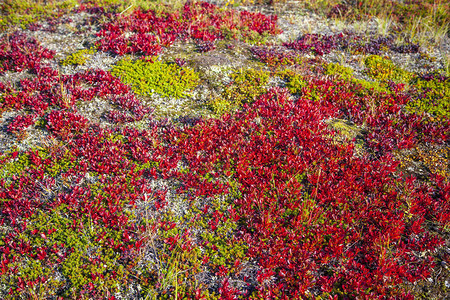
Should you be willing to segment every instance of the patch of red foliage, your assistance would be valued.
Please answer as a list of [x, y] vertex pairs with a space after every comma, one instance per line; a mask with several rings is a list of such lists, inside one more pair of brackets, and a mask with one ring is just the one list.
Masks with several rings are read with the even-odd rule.
[[[229, 212], [240, 225], [238, 234], [250, 247], [247, 254], [257, 260], [261, 269], [258, 275], [258, 296], [267, 299], [304, 297], [309, 293], [339, 295], [372, 299], [381, 295], [408, 298], [398, 286], [404, 281], [414, 282], [427, 277], [433, 266], [431, 255], [419, 256], [420, 252], [436, 249], [444, 242], [424, 231], [424, 221], [436, 221], [443, 225], [450, 223], [449, 185], [440, 182], [441, 187], [433, 188], [418, 182], [411, 178], [404, 184], [396, 172], [397, 164], [388, 153], [374, 160], [353, 156], [353, 145], [343, 146], [333, 145], [329, 138], [331, 134], [322, 120], [339, 113], [327, 97], [338, 92], [329, 89], [323, 100], [313, 101], [306, 97], [294, 102], [284, 90], [271, 90], [244, 111], [216, 120], [205, 122], [185, 131], [177, 144], [179, 152], [189, 166], [189, 173], [181, 175], [184, 183], [182, 191], [192, 191], [194, 197], [215, 195], [223, 191], [220, 178], [236, 179], [242, 196], [235, 199], [233, 209]], [[384, 136], [378, 132], [381, 145], [392, 138], [388, 131]], [[376, 121], [372, 126], [381, 126]], [[205, 174], [211, 175], [207, 181]]]
[[291, 51], [286, 51], [283, 49], [276, 49], [268, 47], [260, 47], [256, 46], [249, 49], [255, 58], [271, 67], [282, 65], [293, 65], [297, 64], [301, 61], [302, 57], [298, 53]]
[[[129, 222], [123, 207], [133, 206], [136, 201], [147, 201], [143, 195], [152, 194], [148, 180], [152, 178], [176, 178], [183, 183], [178, 192], [195, 197], [209, 197], [229, 192], [230, 186], [224, 179], [236, 181], [240, 193], [226, 214], [216, 212], [210, 223], [212, 231], [220, 220], [231, 218], [240, 225], [233, 238], [244, 240], [249, 247], [247, 255], [258, 263], [257, 298], [297, 298], [312, 293], [316, 295], [344, 295], [369, 299], [382, 295], [410, 299], [398, 286], [403, 282], [413, 282], [428, 277], [433, 264], [431, 252], [444, 242], [425, 231], [424, 221], [437, 222], [440, 227], [450, 223], [449, 184], [436, 177], [433, 185], [420, 183], [411, 178], [404, 182], [396, 172], [396, 164], [386, 147], [374, 158], [353, 156], [353, 145], [337, 145], [331, 142], [332, 133], [323, 121], [331, 116], [350, 115], [357, 121], [362, 121], [362, 106], [350, 92], [344, 93], [328, 82], [312, 82], [311, 86], [323, 91], [321, 99], [311, 100], [306, 87], [302, 97], [294, 101], [284, 89], [274, 89], [243, 110], [218, 120], [200, 121], [194, 127], [181, 130], [169, 129], [159, 136], [157, 126], [152, 132], [125, 128], [120, 130], [123, 140], [108, 139], [115, 132], [100, 128], [74, 113], [56, 110], [47, 115], [47, 128], [52, 135], [63, 141], [77, 163], [60, 175], [64, 178], [72, 178], [72, 186], [59, 192], [52, 201], [46, 201], [39, 186], [43, 184], [49, 189], [57, 184], [43, 175], [61, 156], [64, 151], [55, 151], [50, 158], [43, 159], [34, 151], [28, 151], [33, 168], [15, 177], [14, 183], [0, 179], [0, 196], [3, 200], [1, 224], [15, 229], [3, 237], [1, 264], [5, 265], [25, 259], [43, 261], [48, 267], [60, 264], [73, 252], [62, 244], [41, 246], [37, 249], [24, 239], [23, 233], [33, 236], [27, 229], [27, 221], [37, 209], [49, 212], [63, 205], [69, 208], [73, 229], [82, 229], [83, 216], [90, 215], [93, 223], [120, 233], [120, 240], [104, 239], [104, 233], [98, 232], [98, 242], [120, 255], [122, 265], [131, 268], [125, 282], [133, 282], [132, 259], [144, 242], [138, 239], [138, 233], [146, 229]], [[229, 284], [227, 268], [223, 266], [216, 274], [222, 279], [221, 298], [250, 297]], [[375, 110], [373, 118], [400, 116], [393, 101], [404, 100], [381, 97], [379, 110]], [[5, 267], [2, 272], [12, 277], [12, 293], [20, 293], [21, 286], [38, 284], [17, 275], [17, 269]], [[96, 172], [103, 193], [94, 193], [89, 186], [81, 185], [88, 172]], [[395, 132], [393, 145], [402, 145], [402, 123], [386, 123]], [[102, 77], [103, 89], [95, 94], [108, 95], [107, 73], [96, 72], [86, 77], [88, 81], [98, 76]], [[388, 129], [375, 133], [382, 146], [393, 138]], [[135, 163], [158, 162], [158, 166], [135, 172]], [[181, 160], [188, 165], [189, 173], [174, 171]], [[96, 298], [95, 287], [85, 286], [88, 293]], [[164, 198], [155, 202], [155, 209], [164, 207]], [[91, 276], [114, 277], [115, 271]], [[168, 227], [167, 221], [162, 220], [157, 226]], [[368, 122], [374, 128], [381, 125], [376, 122]], [[96, 257], [97, 263], [103, 263], [102, 257]], [[41, 232], [47, 237], [54, 232]], [[188, 235], [177, 238], [190, 240]]]
[[320, 95], [321, 102], [328, 108], [332, 108], [335, 114], [330, 116], [342, 118], [357, 124], [367, 126], [368, 130], [365, 140], [370, 150], [375, 157], [384, 155], [395, 149], [410, 148], [422, 143], [444, 144], [450, 140], [450, 121], [445, 119], [430, 122], [429, 118], [423, 115], [408, 113], [403, 110], [404, 105], [411, 101], [411, 97], [405, 92], [403, 84], [391, 83], [391, 88], [395, 93], [391, 94], [381, 93], [363, 93], [364, 88], [358, 84], [342, 81], [335, 81], [312, 78], [307, 87], [303, 88], [303, 94], [298, 101], [310, 98], [312, 93]]
[[[255, 34], [276, 34], [281, 32], [276, 25], [277, 17], [243, 11], [239, 12], [221, 9], [215, 5], [204, 2], [187, 2], [179, 12], [170, 13], [164, 12], [158, 14], [154, 11], [134, 11], [130, 16], [120, 17], [109, 23], [104, 24], [102, 29], [97, 35], [103, 38], [96, 43], [100, 50], [112, 52], [119, 55], [137, 53], [152, 56], [159, 54], [163, 47], [168, 47], [176, 40], [194, 39], [202, 45], [223, 39], [227, 36], [237, 38], [239, 34], [243, 38], [250, 37]], [[212, 46], [206, 48], [202, 46], [203, 51], [213, 50]]]
[[311, 34], [304, 34], [294, 41], [287, 42], [283, 44], [284, 47], [303, 53], [307, 53], [311, 52], [317, 55], [321, 56], [337, 49], [344, 50], [348, 50], [354, 53], [373, 54], [379, 55], [384, 51], [389, 50], [400, 53], [419, 53], [419, 45], [410, 42], [406, 42], [400, 45], [396, 43], [393, 37], [378, 37], [370, 38], [352, 33], [342, 33], [333, 35]]
[[18, 115], [18, 116], [14, 118], [12, 122], [8, 125], [8, 132], [20, 134], [21, 133], [27, 128], [35, 123], [36, 116], [34, 115], [28, 115], [24, 116], [22, 115]]
[[14, 71], [18, 72], [27, 69], [32, 69], [39, 65], [42, 59], [49, 59], [53, 58], [54, 52], [44, 48], [33, 38], [27, 37], [24, 33], [14, 32], [14, 33], [5, 35], [0, 38], [0, 73], [7, 71]]
[[[149, 204], [156, 211], [165, 208], [165, 191], [151, 190], [151, 179], [171, 179], [181, 183], [178, 192], [191, 199], [205, 199], [237, 190], [226, 212], [213, 211], [208, 224], [213, 232], [221, 221], [233, 220], [239, 225], [231, 239], [248, 245], [247, 256], [260, 268], [252, 287], [240, 290], [231, 284], [230, 271], [224, 264], [213, 270], [220, 282], [217, 291], [223, 299], [243, 298], [290, 299], [315, 296], [371, 299], [383, 297], [411, 299], [400, 284], [427, 278], [433, 266], [432, 252], [445, 242], [426, 230], [426, 222], [441, 228], [450, 224], [450, 184], [438, 176], [432, 176], [428, 182], [402, 177], [392, 156], [392, 150], [413, 147], [420, 143], [449, 144], [449, 120], [429, 121], [424, 116], [405, 112], [402, 108], [411, 100], [400, 85], [391, 85], [392, 94], [363, 93], [360, 85], [311, 78], [297, 99], [281, 88], [273, 89], [239, 111], [214, 120], [194, 120], [192, 127], [178, 129], [155, 122], [153, 128], [141, 131], [125, 127], [110, 131], [92, 123], [77, 113], [75, 102], [102, 98], [121, 109], [105, 115], [114, 122], [123, 123], [144, 119], [152, 111], [132, 95], [129, 88], [108, 72], [97, 70], [65, 76], [39, 63], [39, 59], [52, 57], [49, 52], [22, 35], [3, 37], [2, 70], [32, 69], [36, 77], [20, 81], [20, 90], [0, 83], [2, 95], [0, 110], [22, 109], [30, 113], [16, 117], [8, 126], [9, 131], [19, 134], [41, 117], [46, 123], [45, 130], [61, 144], [48, 147], [46, 156], [33, 149], [19, 154], [27, 156], [29, 164], [24, 171], [0, 179], [0, 224], [6, 228], [1, 237], [0, 276], [8, 278], [7, 287], [12, 297], [20, 297], [25, 289], [46, 283], [51, 276], [44, 274], [32, 278], [19, 273], [19, 267], [35, 261], [51, 271], [57, 270], [77, 249], [68, 246], [66, 241], [47, 242], [57, 238], [60, 228], [73, 233], [83, 233], [88, 221], [105, 230], [91, 233], [91, 242], [104, 252], [86, 260], [78, 269], [89, 274], [93, 280], [72, 293], [93, 298], [107, 297], [93, 285], [97, 278], [111, 279], [125, 286], [150, 281], [137, 275], [135, 262], [146, 241], [142, 233], [149, 229], [129, 217], [137, 202]], [[246, 27], [259, 33], [275, 33], [274, 20], [258, 14], [242, 13], [231, 23], [231, 13], [206, 3], [187, 3], [180, 14], [138, 12], [104, 26], [100, 47], [118, 54], [139, 52], [152, 56], [178, 38], [192, 38], [207, 42], [224, 38], [223, 23], [228, 29]], [[335, 132], [328, 129], [325, 120], [333, 117], [342, 118], [368, 128], [364, 141], [369, 155], [355, 156], [353, 143], [337, 144], [332, 139]], [[41, 231], [30, 228], [30, 220], [37, 212], [47, 215], [62, 212], [67, 223], [55, 225]], [[179, 243], [186, 249], [203, 246], [207, 242], [185, 233], [164, 241], [172, 249]], [[157, 219], [153, 226], [167, 231], [177, 226], [172, 220]], [[114, 266], [102, 272], [89, 269], [105, 262], [109, 256], [116, 258]], [[17, 161], [19, 152], [11, 152], [0, 159], [2, 164]], [[312, 47], [304, 40], [291, 46], [298, 50], [312, 51]], [[325, 53], [334, 47], [332, 41], [320, 45], [317, 54]], [[203, 299], [204, 293], [198, 289], [187, 292], [191, 298]], [[65, 277], [61, 289], [74, 283]], [[187, 172], [176, 170], [181, 163], [186, 166]], [[126, 38], [125, 32], [134, 32], [134, 36]], [[256, 55], [266, 58], [265, 53], [255, 51]], [[64, 170], [58, 164], [62, 161], [67, 162]], [[206, 266], [210, 257], [203, 257], [202, 261]], [[146, 195], [155, 195], [150, 204]], [[236, 273], [241, 262], [236, 261]]]
[[[77, 111], [76, 102], [85, 101], [90, 101], [96, 97], [102, 98], [108, 101], [118, 109], [113, 110], [107, 113], [105, 117], [113, 123], [123, 123], [132, 122], [140, 120], [151, 113], [152, 109], [146, 106], [141, 104], [131, 92], [129, 86], [123, 84], [120, 80], [109, 73], [101, 70], [92, 70], [82, 73], [78, 73], [74, 75], [66, 75], [60, 76], [59, 72], [48, 67], [37, 66], [35, 70], [37, 76], [32, 79], [24, 79], [19, 82], [21, 89], [17, 90], [4, 86], [1, 90], [5, 93], [3, 100], [0, 104], [0, 111], [5, 111], [13, 109], [25, 109], [30, 112], [33, 120], [39, 117], [43, 117], [50, 108], [59, 109], [66, 109]], [[9, 131], [18, 133], [22, 132], [25, 128], [33, 124], [30, 117], [20, 116], [9, 125]]]

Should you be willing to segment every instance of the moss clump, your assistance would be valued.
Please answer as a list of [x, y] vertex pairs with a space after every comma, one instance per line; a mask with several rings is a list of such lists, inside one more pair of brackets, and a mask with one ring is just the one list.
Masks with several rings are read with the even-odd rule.
[[237, 108], [236, 105], [235, 105], [227, 100], [220, 97], [218, 98], [216, 98], [210, 102], [210, 105], [212, 109], [216, 114], [221, 115], [222, 115], [227, 112], [231, 111], [236, 108]]
[[301, 94], [303, 88], [307, 86], [307, 83], [304, 79], [303, 81], [303, 77], [299, 75], [296, 75], [292, 77], [287, 84], [287, 87], [292, 94]]
[[166, 97], [182, 98], [187, 96], [186, 92], [197, 86], [199, 82], [199, 75], [191, 69], [186, 67], [180, 67], [175, 64], [164, 63], [159, 61], [153, 62], [154, 63], [141, 60], [137, 60], [133, 61], [129, 58], [125, 58], [117, 63], [112, 70], [113, 75], [120, 78], [125, 83], [130, 84], [134, 92], [141, 95], [149, 95], [156, 93]]
[[95, 49], [83, 49], [75, 52], [66, 57], [65, 59], [61, 61], [61, 65], [65, 66], [70, 65], [84, 65], [88, 59], [90, 54], [91, 55], [95, 53]]
[[304, 98], [304, 99], [308, 99], [314, 101], [318, 101], [322, 96], [318, 89], [313, 85], [308, 82], [304, 76], [298, 74], [291, 70], [287, 69], [278, 73], [278, 75], [286, 81], [286, 86], [291, 94], [300, 96]]
[[429, 76], [425, 78], [418, 78], [412, 83], [416, 96], [416, 100], [408, 103], [407, 107], [408, 111], [420, 113], [425, 112], [433, 115], [439, 118], [450, 118], [450, 77], [438, 76]]
[[373, 92], [378, 93], [390, 93], [390, 90], [385, 86], [388, 85], [384, 82], [370, 81], [359, 79], [353, 77], [353, 71], [351, 68], [345, 67], [337, 63], [330, 63], [325, 66], [325, 75], [335, 75], [339, 76], [344, 80], [352, 82], [353, 84], [360, 85], [362, 89], [358, 89], [355, 91], [359, 96], [363, 96], [368, 95]]
[[391, 93], [391, 92], [385, 85], [385, 84], [375, 81], [368, 81], [354, 78], [352, 81], [354, 83], [361, 86], [363, 90], [357, 90], [356, 93], [359, 96], [365, 96], [369, 95], [374, 92], [377, 93]]
[[325, 74], [328, 75], [337, 75], [343, 78], [348, 80], [352, 78], [353, 76], [353, 71], [351, 68], [345, 67], [337, 63], [330, 63], [325, 66]]
[[333, 129], [337, 131], [344, 137], [349, 140], [355, 139], [359, 134], [360, 136], [362, 129], [354, 125], [350, 124], [344, 120], [337, 119], [333, 119], [327, 122], [329, 126]]
[[225, 112], [238, 107], [245, 103], [253, 103], [257, 97], [261, 95], [266, 91], [265, 87], [268, 82], [270, 77], [268, 72], [262, 70], [250, 69], [239, 69], [229, 75], [232, 81], [224, 88], [220, 98], [216, 99], [211, 102], [212, 109], [217, 113], [221, 114]]
[[372, 78], [379, 81], [388, 81], [390, 80], [396, 82], [408, 82], [412, 78], [412, 74], [395, 66], [391, 60], [382, 57], [377, 55], [369, 55], [364, 61], [366, 68], [366, 73]]
[[329, 128], [337, 132], [337, 135], [331, 137], [334, 143], [339, 144], [346, 144], [353, 141], [355, 148], [355, 155], [363, 155], [364, 145], [363, 137], [364, 133], [364, 129], [348, 122], [348, 121], [340, 119], [332, 119], [325, 122], [328, 124]]
[[292, 70], [287, 69], [278, 73], [278, 77], [279, 76], [286, 81], [286, 86], [292, 95], [293, 94], [300, 94], [302, 93], [302, 89], [306, 87], [307, 86], [307, 82], [308, 81], [304, 80], [304, 77], [292, 71]]
[[46, 18], [59, 16], [64, 12], [66, 12], [78, 5], [78, 1], [74, 0], [52, 1], [8, 0], [0, 2], [0, 31], [5, 29], [11, 25], [18, 25], [24, 29], [29, 24]]
[[[29, 168], [30, 164], [29, 155], [25, 153], [24, 153], [17, 155], [16, 159], [8, 161], [7, 163], [3, 164], [0, 168], [0, 178], [6, 178], [10, 177], [14, 175], [19, 175], [27, 169]], [[1, 156], [0, 158], [4, 158], [6, 156]]]
[[258, 97], [265, 92], [264, 86], [268, 83], [269, 79], [269, 73], [261, 70], [251, 69], [239, 69], [232, 73], [230, 76], [233, 82], [225, 88], [222, 96], [226, 99], [237, 104], [246, 103], [251, 103]]

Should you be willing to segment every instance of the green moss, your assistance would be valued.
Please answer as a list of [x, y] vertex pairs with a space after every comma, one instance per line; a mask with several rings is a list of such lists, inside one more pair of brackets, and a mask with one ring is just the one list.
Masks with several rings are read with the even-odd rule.
[[303, 81], [303, 77], [299, 75], [294, 75], [296, 76], [291, 77], [287, 84], [287, 87], [292, 94], [300, 94], [302, 93], [302, 89], [307, 86], [307, 83], [304, 79]]
[[125, 58], [117, 63], [112, 70], [112, 74], [120, 78], [123, 82], [131, 85], [134, 92], [141, 95], [149, 95], [156, 93], [166, 97], [172, 97], [179, 98], [187, 96], [187, 92], [199, 84], [199, 75], [191, 69], [186, 67], [180, 67], [175, 64], [164, 63], [159, 61], [153, 63], [140, 60], [133, 61], [129, 58]]
[[216, 114], [221, 115], [226, 112], [228, 112], [238, 108], [245, 103], [253, 103], [257, 97], [266, 92], [265, 86], [267, 85], [270, 77], [269, 72], [268, 72], [251, 68], [247, 69], [239, 69], [230, 74], [231, 82], [225, 86], [221, 94], [222, 96], [211, 101], [209, 106]]
[[237, 105], [234, 104], [228, 100], [219, 97], [211, 101], [210, 104], [211, 109], [218, 115], [220, 116], [228, 112], [230, 112], [238, 108]]
[[379, 81], [386, 81], [391, 80], [395, 82], [403, 82], [407, 83], [412, 78], [412, 74], [395, 66], [392, 61], [386, 58], [376, 55], [369, 55], [364, 61], [366, 68], [366, 73], [372, 78]]
[[357, 91], [358, 96], [365, 96], [370, 94], [374, 92], [377, 93], [390, 93], [390, 90], [386, 87], [384, 83], [381, 83], [377, 81], [368, 81], [366, 80], [353, 78], [352, 81], [354, 83], [360, 85], [363, 89], [359, 91]]
[[223, 97], [231, 102], [236, 104], [251, 103], [258, 97], [265, 92], [264, 86], [268, 83], [269, 79], [269, 73], [261, 70], [249, 69], [240, 69], [233, 72], [230, 76], [233, 82], [223, 91]]
[[78, 1], [74, 0], [50, 1], [26, 0], [4, 0], [0, 5], [0, 31], [11, 25], [18, 25], [24, 29], [28, 24], [50, 17], [56, 17], [62, 13], [68, 11], [78, 5]]
[[253, 69], [240, 69], [231, 73], [230, 77], [233, 81], [228, 85], [226, 86], [222, 94], [222, 98], [233, 106], [239, 106], [245, 103], [252, 103], [255, 99], [261, 95], [266, 91], [265, 87], [269, 80], [269, 73], [265, 71]]
[[76, 52], [69, 55], [63, 60], [61, 61], [61, 65], [65, 66], [70, 65], [84, 65], [88, 59], [90, 55], [94, 54], [95, 53], [95, 49], [84, 49], [76, 51]]
[[291, 94], [296, 94], [300, 95], [302, 93], [302, 89], [307, 86], [307, 83], [303, 76], [300, 75], [289, 69], [284, 69], [286, 70], [279, 71], [276, 75], [283, 79], [286, 83], [286, 87], [287, 87]]
[[0, 178], [6, 178], [10, 177], [14, 175], [19, 175], [27, 169], [29, 168], [30, 164], [29, 155], [25, 153], [23, 153], [18, 155], [16, 159], [10, 161], [0, 166]]
[[361, 130], [358, 126], [352, 125], [347, 122], [343, 120], [338, 119], [334, 119], [332, 120], [327, 122], [331, 128], [332, 128], [337, 131], [346, 138], [350, 140], [354, 139], [355, 138], [359, 135], [361, 134]]
[[[353, 77], [353, 71], [351, 68], [345, 67], [337, 63], [330, 63], [325, 66], [325, 75], [335, 75], [339, 76], [343, 79], [351, 82], [362, 87], [362, 89], [357, 89], [356, 92], [359, 96], [363, 96], [368, 95], [374, 92], [377, 93], [390, 93], [389, 89], [384, 81], [381, 82], [377, 81], [370, 81], [359, 79]], [[390, 69], [393, 66], [389, 64]]]
[[344, 79], [351, 79], [353, 76], [353, 71], [351, 68], [345, 67], [337, 63], [330, 63], [325, 66], [325, 74], [328, 75], [337, 75], [343, 78]]
[[336, 131], [337, 135], [331, 136], [330, 137], [333, 141], [333, 143], [340, 144], [345, 144], [351, 142], [354, 144], [355, 148], [354, 150], [356, 155], [364, 155], [364, 141], [363, 137], [364, 133], [364, 128], [356, 126], [352, 124], [345, 120], [339, 119], [332, 119], [327, 121], [326, 122], [331, 130]]
[[412, 86], [415, 90], [416, 100], [409, 102], [407, 106], [407, 109], [412, 112], [422, 113], [425, 112], [440, 118], [450, 118], [450, 78], [440, 78], [436, 77], [429, 80], [419, 78], [413, 81]]

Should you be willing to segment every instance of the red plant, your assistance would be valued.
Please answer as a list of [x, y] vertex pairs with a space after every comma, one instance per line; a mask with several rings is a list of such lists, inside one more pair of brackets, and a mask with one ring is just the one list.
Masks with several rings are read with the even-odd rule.
[[122, 17], [104, 25], [102, 29], [97, 35], [103, 38], [96, 43], [101, 51], [110, 51], [119, 55], [131, 53], [138, 53], [153, 56], [158, 54], [165, 47], [171, 46], [176, 39], [186, 40], [190, 38], [209, 45], [207, 51], [211, 50], [214, 41], [224, 39], [226, 35], [234, 30], [240, 31], [243, 38], [251, 37], [254, 33], [261, 34], [276, 34], [280, 32], [276, 24], [277, 16], [266, 16], [258, 13], [242, 12], [237, 12], [229, 10], [221, 10], [215, 5], [204, 2], [187, 2], [180, 12], [168, 13], [164, 12], [158, 15], [155, 11], [135, 11], [130, 16]]
[[[76, 110], [75, 102], [84, 101], [90, 101], [95, 97], [101, 97], [107, 99], [114, 105], [122, 110], [122, 112], [112, 111], [107, 114], [107, 118], [114, 122], [121, 123], [138, 121], [151, 113], [152, 109], [146, 106], [141, 104], [131, 92], [130, 87], [124, 84], [117, 78], [113, 76], [108, 72], [100, 70], [91, 70], [84, 73], [78, 73], [74, 75], [66, 75], [60, 76], [59, 72], [47, 67], [36, 66], [36, 77], [32, 79], [25, 79], [20, 81], [20, 85], [21, 89], [17, 91], [10, 88], [2, 87], [5, 92], [4, 101], [0, 103], [0, 111], [26, 108], [34, 113], [28, 117], [22, 117], [28, 120], [27, 126], [32, 125], [31, 118], [35, 119], [45, 115], [49, 108], [58, 108]], [[19, 119], [11, 125], [11, 130], [19, 129], [26, 124], [22, 122], [19, 126]]]
[[367, 38], [363, 36], [350, 33], [342, 33], [334, 35], [306, 34], [294, 41], [284, 43], [283, 46], [289, 49], [295, 50], [298, 52], [312, 52], [321, 56], [330, 53], [330, 51], [337, 49], [354, 52], [368, 54], [380, 54], [388, 49], [395, 52], [402, 53], [415, 53], [419, 52], [419, 45], [409, 42], [399, 45], [396, 43], [393, 37], [385, 37]]
[[29, 38], [24, 33], [15, 32], [14, 33], [6, 35], [0, 38], [0, 74], [6, 71], [16, 71], [18, 72], [27, 69], [32, 69], [39, 65], [42, 59], [49, 59], [53, 58], [54, 52], [40, 46], [38, 42], [33, 38]]
[[[219, 181], [223, 176], [237, 180], [241, 197], [235, 198], [236, 217], [242, 231], [241, 236], [250, 247], [247, 254], [259, 261], [259, 296], [265, 298], [281, 297], [298, 298], [312, 291], [370, 298], [380, 295], [397, 295], [398, 285], [405, 281], [413, 282], [428, 276], [433, 265], [430, 255], [420, 258], [414, 253], [437, 248], [444, 242], [424, 232], [422, 225], [425, 219], [448, 222], [449, 212], [442, 220], [431, 207], [424, 216], [422, 209], [432, 202], [443, 206], [449, 199], [441, 196], [434, 198], [419, 185], [404, 185], [402, 192], [395, 189], [402, 181], [394, 175], [397, 165], [388, 154], [374, 161], [353, 156], [352, 146], [335, 146], [325, 138], [330, 135], [321, 121], [331, 115], [326, 101], [320, 103], [305, 99], [295, 102], [290, 101], [285, 91], [272, 90], [242, 112], [216, 120], [200, 123], [196, 127], [186, 130], [178, 149], [189, 166], [189, 173], [180, 175], [184, 183], [182, 191], [192, 190], [194, 196], [211, 196], [225, 191]], [[203, 180], [206, 173], [214, 180]]]
[[8, 131], [17, 135], [21, 135], [25, 129], [34, 124], [36, 119], [36, 115], [28, 115], [24, 116], [20, 115], [16, 117], [15, 117], [13, 121], [8, 125]]
[[290, 51], [284, 51], [281, 49], [277, 49], [266, 47], [259, 47], [255, 46], [250, 49], [254, 57], [263, 62], [269, 66], [292, 65], [299, 64], [301, 60], [301, 56], [297, 53]]
[[88, 120], [81, 116], [72, 113], [61, 111], [52, 111], [46, 118], [47, 123], [46, 128], [54, 134], [59, 137], [65, 140], [70, 139], [77, 133], [82, 132], [87, 128]]
[[343, 34], [336, 35], [330, 36], [324, 36], [316, 34], [307, 34], [292, 42], [282, 44], [287, 48], [296, 50], [302, 52], [307, 52], [311, 51], [316, 53], [318, 55], [328, 54], [332, 50], [338, 47], [340, 42], [343, 40]]
[[[73, 75], [63, 75], [41, 64], [42, 59], [51, 58], [53, 54], [22, 34], [14, 33], [0, 38], [0, 72], [31, 69], [35, 77], [20, 81], [17, 90], [0, 82], [1, 99], [0, 111], [20, 109], [29, 114], [16, 116], [8, 126], [8, 131], [19, 135], [39, 118], [43, 119], [53, 142], [44, 147], [26, 151], [5, 153], [0, 156], [0, 224], [4, 229], [0, 245], [0, 281], [13, 298], [27, 297], [26, 291], [55, 280], [54, 272], [64, 272], [62, 265], [74, 254], [84, 255], [76, 272], [87, 273], [92, 281], [77, 285], [69, 276], [57, 276], [63, 290], [69, 286], [72, 297], [105, 298], [112, 294], [99, 288], [99, 281], [114, 282], [123, 287], [154, 284], [152, 274], [142, 275], [138, 260], [154, 232], [177, 232], [158, 241], [169, 251], [198, 251], [198, 270], [216, 277], [215, 290], [223, 299], [250, 298], [257, 299], [339, 298], [391, 298], [412, 299], [401, 286], [427, 278], [433, 267], [432, 253], [445, 242], [426, 230], [425, 223], [431, 223], [440, 228], [450, 225], [450, 184], [440, 176], [431, 175], [428, 182], [401, 177], [391, 151], [427, 143], [448, 145], [450, 126], [447, 119], [432, 121], [403, 109], [411, 99], [402, 85], [390, 84], [390, 93], [368, 93], [358, 84], [310, 78], [295, 98], [284, 89], [274, 88], [237, 112], [210, 120], [181, 118], [177, 121], [187, 125], [180, 129], [165, 121], [152, 121], [150, 130], [137, 130], [122, 124], [112, 131], [90, 122], [77, 112], [76, 102], [102, 98], [115, 107], [105, 115], [111, 122], [124, 123], [142, 120], [152, 112], [133, 95], [130, 88], [106, 71], [93, 70]], [[98, 44], [102, 50], [118, 54], [135, 53], [154, 56], [177, 40], [193, 39], [208, 50], [213, 49], [215, 40], [277, 33], [276, 18], [254, 13], [223, 10], [209, 3], [189, 2], [179, 12], [137, 11], [103, 25]], [[375, 53], [385, 47], [402, 52], [416, 52], [414, 45], [397, 46], [387, 37], [360, 44], [359, 37], [307, 35], [283, 47], [292, 49], [253, 47], [254, 56], [272, 66], [300, 63], [300, 52], [314, 51], [319, 56], [339, 47]], [[155, 180], [175, 182], [177, 195], [203, 205], [192, 212], [192, 222], [208, 215], [202, 223], [210, 233], [216, 233], [227, 221], [238, 225], [227, 234], [226, 243], [209, 240], [194, 230], [177, 228], [180, 224], [164, 217], [167, 211], [166, 188], [151, 188]], [[366, 154], [356, 156], [353, 143], [337, 143], [332, 139], [336, 133], [328, 128], [325, 121], [330, 118], [345, 119], [365, 128], [362, 138]], [[206, 253], [209, 249], [214, 253], [226, 252], [228, 244], [244, 244], [246, 262], [233, 258], [230, 265]], [[198, 299], [207, 297], [196, 284], [177, 296]], [[58, 227], [50, 221], [43, 225], [35, 220], [41, 216], [60, 216]], [[137, 204], [149, 208], [158, 217], [150, 224]], [[227, 207], [221, 211], [211, 208], [210, 201], [223, 197]], [[104, 10], [85, 3], [79, 9], [106, 15]], [[47, 270], [37, 275], [23, 272], [29, 265]], [[243, 270], [249, 263], [258, 271], [249, 278]], [[242, 285], [234, 286], [233, 278], [240, 278]], [[103, 271], [96, 268], [109, 262], [109, 267]], [[61, 231], [77, 241], [69, 246], [70, 241]]]
[[216, 47], [213, 42], [205, 41], [207, 42], [202, 42], [197, 44], [197, 51], [200, 52], [208, 52], [214, 50]]

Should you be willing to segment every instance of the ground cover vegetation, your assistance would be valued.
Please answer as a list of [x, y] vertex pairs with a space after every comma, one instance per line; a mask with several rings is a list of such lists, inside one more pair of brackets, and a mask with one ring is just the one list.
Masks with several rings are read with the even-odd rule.
[[[448, 36], [447, 2], [413, 1], [302, 1], [304, 15], [315, 10], [334, 22], [360, 22], [375, 18], [382, 30], [370, 35], [350, 30], [329, 34], [306, 32], [291, 40], [275, 40], [283, 32], [277, 16], [257, 12], [258, 7], [274, 7], [287, 3], [258, 1], [224, 2], [222, 6], [200, 1], [168, 3], [137, 1], [20, 1], [0, 3], [0, 111], [1, 123], [0, 184], [0, 297], [4, 299], [443, 299], [450, 291], [450, 80], [442, 44]], [[57, 35], [63, 28], [87, 39], [78, 50], [62, 50], [41, 37]], [[173, 102], [181, 105], [190, 100], [200, 112], [188, 110], [163, 118], [154, 111]], [[421, 68], [412, 68], [395, 58], [404, 55], [414, 58]], [[111, 65], [97, 65], [98, 57], [111, 59]], [[227, 64], [228, 59], [242, 62]]]

